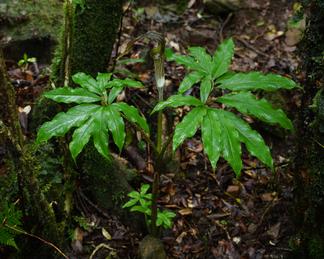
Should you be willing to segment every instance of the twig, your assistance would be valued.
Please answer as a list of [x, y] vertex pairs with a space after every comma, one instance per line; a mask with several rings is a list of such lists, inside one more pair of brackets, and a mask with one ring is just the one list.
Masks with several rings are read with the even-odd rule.
[[268, 58], [270, 58], [270, 56], [269, 55], [262, 52], [254, 47], [246, 41], [240, 38], [236, 37], [237, 40], [241, 42], [244, 46], [253, 51], [261, 56]]
[[114, 249], [108, 245], [106, 244], [102, 243], [97, 246], [96, 247], [93, 251], [89, 258], [90, 259], [92, 259], [95, 254], [99, 249], [104, 248], [109, 249], [107, 250], [115, 251], [115, 249]]
[[230, 20], [232, 18], [233, 14], [234, 13], [229, 13], [227, 17], [223, 23], [222, 24], [220, 28], [219, 35], [221, 43], [224, 39], [223, 36], [223, 30]]
[[115, 48], [115, 54], [116, 56], [114, 57], [112, 66], [111, 71], [114, 72], [117, 62], [118, 57], [118, 53], [120, 45], [121, 38], [123, 25], [123, 21], [125, 16], [129, 10], [131, 5], [132, 5], [133, 0], [131, 0], [126, 9], [122, 14], [120, 20], [120, 24], [118, 32], [117, 39], [118, 39]]
[[89, 200], [83, 192], [79, 189], [78, 191], [80, 195], [80, 197], [81, 197], [98, 212], [108, 219], [110, 218], [109, 215], [97, 206], [90, 200]]
[[23, 230], [21, 230], [7, 224], [4, 225], [4, 226], [16, 232], [32, 237], [39, 240], [40, 241], [47, 245], [52, 247], [53, 248], [60, 254], [64, 257], [64, 258], [69, 259], [69, 257], [63, 253], [64, 252], [57, 247], [57, 246], [50, 242], [40, 237], [33, 234], [31, 234]]

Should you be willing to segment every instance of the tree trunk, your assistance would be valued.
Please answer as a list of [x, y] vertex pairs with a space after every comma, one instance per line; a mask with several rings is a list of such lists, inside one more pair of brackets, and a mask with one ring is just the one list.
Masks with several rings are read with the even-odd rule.
[[302, 109], [299, 115], [299, 120], [298, 137], [299, 145], [296, 163], [296, 192], [297, 202], [296, 206], [297, 210], [295, 214], [298, 215], [298, 222], [300, 229], [299, 238], [301, 242], [297, 249], [298, 258], [324, 258], [324, 224], [323, 220], [324, 208], [324, 104], [324, 62], [323, 58], [324, 44], [324, 0], [311, 0], [304, 4], [307, 16], [307, 28], [302, 42], [300, 48], [301, 56], [304, 64], [303, 68], [307, 75], [302, 102]]
[[[52, 77], [57, 87], [65, 85], [72, 85], [71, 76], [78, 72], [83, 72], [96, 77], [98, 72], [107, 72], [109, 60], [111, 55], [116, 38], [122, 15], [122, 11], [123, 1], [117, 0], [85, 0], [83, 5], [78, 5], [74, 6], [71, 2], [67, 1], [65, 7], [65, 25], [61, 44], [56, 53], [53, 64], [53, 73]], [[83, 176], [81, 186], [100, 206], [109, 209], [114, 209], [121, 213], [121, 205], [130, 189], [127, 179], [128, 170], [125, 168], [121, 169], [120, 165], [115, 161], [111, 162], [103, 157], [89, 143], [77, 160], [78, 170]], [[71, 157], [67, 153], [66, 156]]]
[[[17, 108], [15, 102], [15, 91], [8, 78], [2, 51], [0, 48], [0, 103], [1, 107], [0, 116], [0, 144], [5, 146], [5, 158], [7, 174], [15, 174], [17, 175], [20, 204], [24, 214], [24, 227], [27, 231], [31, 231], [35, 234], [57, 244], [62, 240], [60, 237], [54, 214], [50, 206], [42, 194], [36, 178], [39, 168], [38, 162], [24, 144], [23, 137], [18, 118]], [[35, 248], [40, 246], [39, 241], [24, 238], [26, 239], [26, 246], [33, 254], [32, 250], [37, 251], [37, 256], [44, 255], [53, 254], [53, 251], [46, 246], [36, 249]]]

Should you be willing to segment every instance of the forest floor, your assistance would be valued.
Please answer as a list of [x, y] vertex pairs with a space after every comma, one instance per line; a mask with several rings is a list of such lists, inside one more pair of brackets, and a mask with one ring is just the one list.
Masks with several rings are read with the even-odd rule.
[[[170, 167], [169, 173], [162, 176], [159, 205], [177, 213], [172, 229], [162, 232], [162, 239], [169, 258], [284, 258], [291, 252], [294, 229], [291, 212], [293, 204], [293, 172], [291, 167], [293, 144], [293, 137], [291, 133], [282, 131], [275, 127], [268, 127], [247, 118], [261, 134], [271, 148], [275, 164], [275, 174], [255, 158], [244, 152], [243, 157], [244, 166], [241, 178], [237, 180], [230, 166], [223, 160], [219, 161], [216, 172], [212, 171], [209, 163], [202, 151], [201, 141], [196, 136], [186, 142], [176, 155], [181, 161], [174, 167]], [[126, 47], [128, 41], [148, 31], [164, 31], [168, 47], [183, 54], [188, 46], [198, 45], [206, 47], [212, 53], [220, 42], [228, 37], [233, 37], [236, 45], [232, 69], [236, 71], [245, 71], [256, 70], [264, 72], [272, 72], [291, 77], [295, 80], [300, 80], [304, 77], [298, 70], [299, 61], [295, 52], [298, 36], [288, 31], [288, 22], [293, 14], [293, 1], [275, 0], [247, 0], [246, 6], [235, 12], [216, 17], [201, 11], [203, 6], [197, 1], [189, 1], [190, 8], [179, 14], [170, 6], [159, 7], [153, 6], [131, 7], [124, 16], [119, 51]], [[120, 258], [136, 258], [139, 243], [144, 234], [135, 232], [115, 217], [105, 218], [101, 215], [95, 213], [94, 217], [100, 220], [96, 228], [88, 232], [83, 229], [81, 247], [93, 247], [105, 242], [110, 248], [101, 250], [95, 258], [100, 258], [117, 253]], [[16, 89], [21, 121], [27, 137], [31, 137], [28, 131], [28, 111], [49, 81], [47, 65], [39, 64], [37, 70], [33, 66], [31, 73], [23, 73], [16, 67], [15, 62], [8, 61], [9, 74]], [[152, 69], [142, 64], [130, 65], [126, 67], [138, 76], [147, 87], [137, 94], [125, 93], [125, 99], [148, 113], [154, 105], [157, 93], [154, 87], [154, 77]], [[281, 106], [293, 120], [295, 111], [299, 105], [299, 94], [295, 92], [280, 92], [279, 94], [268, 96], [275, 104]], [[167, 61], [166, 66], [167, 86], [166, 95], [175, 91], [185, 73], [185, 69]], [[145, 50], [145, 42], [138, 41], [135, 45], [130, 57], [139, 58]], [[142, 179], [149, 182], [151, 178], [150, 169], [142, 169]], [[84, 254], [76, 255], [75, 251], [71, 258], [89, 258]], [[125, 152], [123, 156], [132, 163], [132, 154]], [[112, 236], [107, 238], [102, 235], [102, 227]], [[178, 109], [174, 115], [178, 118], [185, 109]], [[143, 161], [147, 160], [146, 155], [142, 155]]]

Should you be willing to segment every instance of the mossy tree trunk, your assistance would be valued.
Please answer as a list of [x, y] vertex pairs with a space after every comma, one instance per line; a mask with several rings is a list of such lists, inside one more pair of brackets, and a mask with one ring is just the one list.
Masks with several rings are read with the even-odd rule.
[[300, 48], [301, 56], [304, 64], [303, 68], [307, 75], [302, 102], [302, 109], [299, 115], [299, 134], [298, 139], [299, 145], [296, 163], [296, 192], [297, 202], [296, 206], [300, 231], [299, 237], [301, 242], [297, 250], [298, 258], [324, 258], [324, 223], [323, 219], [324, 211], [324, 111], [324, 61], [323, 57], [324, 51], [324, 0], [309, 0], [304, 2], [304, 6], [307, 17], [307, 28], [302, 42]]
[[[67, 0], [65, 6], [65, 24], [61, 44], [57, 50], [53, 65], [53, 72], [52, 77], [57, 87], [65, 85], [72, 85], [71, 76], [78, 72], [83, 72], [96, 77], [98, 72], [107, 72], [109, 61], [114, 45], [122, 16], [123, 1], [117, 0], [84, 0], [82, 5], [73, 5], [70, 0]], [[89, 143], [78, 159], [77, 163], [78, 171], [83, 177], [81, 184], [84, 188], [100, 206], [109, 209], [115, 209], [119, 208], [130, 188], [125, 175], [125, 171], [114, 161], [109, 161], [103, 158]]]
[[[20, 205], [24, 214], [24, 227], [27, 231], [31, 231], [35, 234], [59, 245], [62, 240], [60, 236], [53, 211], [41, 192], [36, 178], [39, 168], [38, 162], [24, 144], [22, 133], [18, 118], [17, 107], [15, 101], [15, 91], [8, 78], [2, 51], [0, 48], [0, 103], [1, 107], [0, 112], [0, 144], [4, 145], [6, 153], [5, 156], [7, 174], [17, 174]], [[40, 247], [39, 241], [32, 240], [29, 238], [25, 238], [27, 245], [30, 249], [38, 247], [36, 250], [38, 256], [52, 254], [54, 254], [52, 249], [51, 251], [46, 245]]]

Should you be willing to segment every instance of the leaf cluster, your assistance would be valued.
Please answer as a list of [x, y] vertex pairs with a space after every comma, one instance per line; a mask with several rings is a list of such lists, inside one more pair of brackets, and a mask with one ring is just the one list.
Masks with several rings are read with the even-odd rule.
[[0, 214], [0, 245], [10, 246], [16, 248], [18, 251], [18, 248], [16, 243], [14, 239], [15, 237], [18, 233], [7, 227], [7, 225], [19, 229], [22, 225], [21, 220], [22, 216], [22, 212], [21, 211], [16, 209], [14, 204], [9, 204], [5, 201], [1, 207]]
[[[238, 177], [242, 168], [241, 151], [241, 143], [244, 143], [249, 152], [271, 168], [273, 168], [273, 161], [268, 147], [259, 133], [251, 128], [247, 122], [232, 112], [232, 108], [244, 115], [252, 116], [269, 124], [277, 124], [286, 129], [292, 130], [294, 126], [282, 110], [273, 108], [267, 100], [258, 98], [253, 92], [258, 90], [273, 91], [280, 89], [291, 89], [297, 86], [294, 81], [276, 74], [263, 74], [259, 72], [238, 73], [228, 70], [234, 53], [234, 43], [232, 39], [227, 39], [220, 45], [212, 56], [208, 54], [204, 48], [198, 47], [190, 47], [188, 55], [168, 54], [169, 58], [184, 66], [190, 71], [185, 77], [179, 86], [178, 93], [157, 104], [152, 113], [162, 110], [167, 107], [192, 106], [194, 107], [175, 128], [173, 139], [173, 152], [187, 139], [193, 136], [200, 127], [205, 151], [214, 170], [221, 155], [229, 163]], [[200, 99], [186, 93], [197, 84], [199, 83]], [[231, 110], [222, 110], [222, 105]]]
[[[123, 208], [130, 208], [131, 213], [132, 212], [139, 212], [144, 214], [148, 219], [148, 223], [150, 223], [150, 218], [152, 213], [151, 211], [152, 199], [152, 195], [151, 193], [147, 193], [150, 187], [151, 186], [147, 184], [143, 184], [141, 187], [140, 192], [134, 191], [133, 191], [127, 194], [131, 199], [126, 203], [123, 206]], [[157, 226], [160, 226], [164, 228], [171, 228], [173, 223], [172, 220], [176, 215], [176, 214], [170, 211], [166, 210], [160, 211], [162, 210], [158, 210], [157, 213], [157, 223], [156, 221]]]
[[143, 87], [140, 82], [130, 79], [112, 79], [112, 73], [98, 73], [96, 79], [84, 73], [77, 73], [72, 78], [73, 82], [81, 86], [76, 88], [66, 87], [58, 88], [45, 93], [45, 97], [61, 103], [76, 103], [77, 105], [72, 107], [66, 112], [59, 113], [50, 121], [43, 124], [39, 130], [36, 142], [40, 143], [48, 140], [55, 136], [64, 136], [70, 129], [75, 128], [69, 147], [74, 161], [92, 136], [94, 145], [100, 154], [109, 159], [109, 151], [108, 147], [109, 139], [109, 134], [112, 135], [113, 140], [121, 152], [125, 141], [125, 127], [124, 118], [133, 123], [137, 124], [145, 133], [149, 134], [149, 128], [145, 119], [141, 116], [136, 108], [123, 102], [115, 102], [116, 97], [121, 93], [126, 86], [134, 88]]

